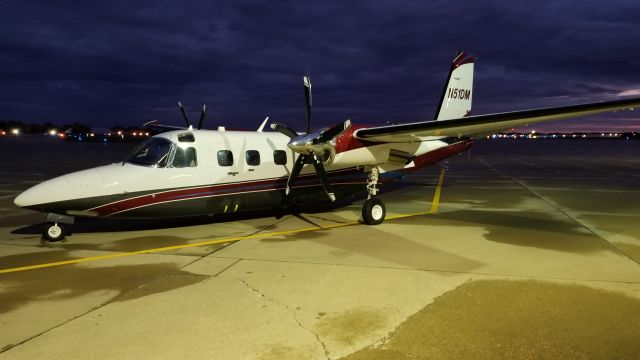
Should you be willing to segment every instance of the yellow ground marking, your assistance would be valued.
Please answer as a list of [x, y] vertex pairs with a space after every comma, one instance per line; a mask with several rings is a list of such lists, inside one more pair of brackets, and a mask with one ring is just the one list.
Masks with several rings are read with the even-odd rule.
[[445, 172], [445, 168], [442, 168], [440, 174], [437, 186], [435, 192], [430, 212], [432, 213], [436, 213], [438, 209], [439, 205], [441, 190]]
[[[320, 227], [310, 227], [276, 232], [260, 233], [256, 234], [203, 241], [194, 243], [163, 247], [127, 252], [109, 254], [96, 256], [73, 259], [62, 261], [38, 264], [4, 269], [0, 269], [0, 274], [25, 271], [58, 266], [76, 264], [86, 262], [118, 258], [135, 255], [169, 251], [203, 246], [233, 242], [252, 239], [286, 235], [305, 232], [325, 230], [355, 225], [359, 224], [359, 221], [348, 222], [328, 225]], [[439, 202], [440, 194], [444, 176], [444, 169], [442, 169], [433, 199], [432, 206], [430, 211], [402, 214], [386, 217], [386, 220], [391, 220], [416, 216], [432, 214], [437, 211]]]

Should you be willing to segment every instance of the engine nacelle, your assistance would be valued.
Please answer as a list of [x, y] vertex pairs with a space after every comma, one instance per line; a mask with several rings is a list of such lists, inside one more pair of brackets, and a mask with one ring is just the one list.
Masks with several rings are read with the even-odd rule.
[[327, 160], [326, 164], [330, 165], [349, 166], [359, 166], [374, 165], [386, 162], [389, 157], [389, 147], [383, 144], [379, 145], [362, 147], [341, 152], [338, 152], [333, 155]]

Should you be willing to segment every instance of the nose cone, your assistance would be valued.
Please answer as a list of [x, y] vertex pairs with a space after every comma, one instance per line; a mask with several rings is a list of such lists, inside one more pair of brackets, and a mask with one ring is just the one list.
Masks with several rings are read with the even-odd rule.
[[17, 196], [14, 200], [14, 204], [19, 207], [27, 207], [31, 205], [33, 201], [33, 192], [30, 192], [31, 189], [28, 189]]
[[68, 188], [69, 182], [66, 176], [60, 176], [62, 177], [55, 178], [36, 185], [23, 192], [14, 199], [14, 204], [19, 207], [27, 208], [42, 204], [50, 203], [55, 201], [59, 201], [60, 195], [64, 193], [65, 189]]
[[98, 167], [61, 176], [38, 184], [26, 190], [14, 199], [14, 205], [40, 211], [47, 211], [60, 210], [59, 208], [63, 202], [76, 199], [83, 199], [95, 196], [103, 195], [103, 190], [105, 183], [103, 173], [103, 167]]

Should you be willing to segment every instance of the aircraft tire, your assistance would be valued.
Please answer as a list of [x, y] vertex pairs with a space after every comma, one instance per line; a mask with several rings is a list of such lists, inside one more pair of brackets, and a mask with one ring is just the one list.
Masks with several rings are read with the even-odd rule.
[[58, 223], [47, 223], [43, 229], [42, 238], [44, 241], [51, 242], [56, 242], [64, 240], [65, 236], [65, 225]]
[[386, 214], [385, 204], [378, 197], [373, 197], [365, 201], [362, 208], [362, 214], [363, 222], [368, 225], [377, 225], [383, 222]]

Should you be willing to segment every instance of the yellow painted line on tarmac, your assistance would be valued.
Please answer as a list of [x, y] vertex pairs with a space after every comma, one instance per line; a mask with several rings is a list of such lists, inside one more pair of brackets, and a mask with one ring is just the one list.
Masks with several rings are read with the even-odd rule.
[[436, 213], [438, 209], [439, 205], [441, 190], [444, 178], [445, 170], [445, 168], [442, 168], [440, 174], [437, 186], [435, 192], [430, 212], [432, 213]]
[[[305, 232], [324, 230], [355, 225], [360, 223], [357, 221], [327, 225], [320, 227], [310, 227], [276, 232], [260, 233], [256, 234], [203, 241], [194, 243], [163, 247], [127, 252], [117, 253], [52, 262], [4, 269], [0, 269], [0, 274], [18, 272], [72, 264], [125, 257], [130, 256], [190, 248], [216, 244], [219, 244], [266, 237], [287, 235]], [[386, 220], [391, 220], [416, 216], [432, 214], [437, 211], [440, 197], [441, 188], [444, 176], [444, 169], [442, 169], [440, 175], [433, 199], [432, 206], [430, 211], [402, 214], [386, 217]]]

